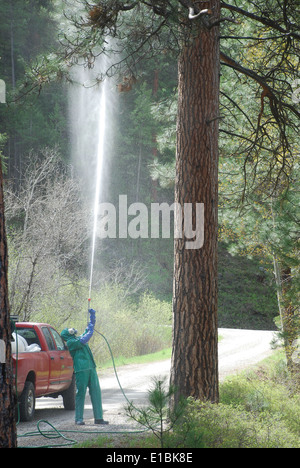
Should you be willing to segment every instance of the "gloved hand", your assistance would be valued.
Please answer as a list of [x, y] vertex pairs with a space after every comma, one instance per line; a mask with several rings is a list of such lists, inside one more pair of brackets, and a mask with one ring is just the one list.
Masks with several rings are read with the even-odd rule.
[[94, 323], [93, 325], [90, 321], [87, 326], [87, 330], [90, 331], [92, 331], [93, 333], [94, 327]]
[[89, 322], [87, 326], [86, 332], [79, 338], [81, 343], [84, 344], [86, 344], [90, 339], [93, 335], [95, 322], [96, 322], [96, 318], [95, 317], [96, 311], [92, 309], [89, 309], [90, 318]]
[[94, 325], [95, 325], [96, 321], [96, 316], [95, 318], [96, 312], [94, 309], [89, 309], [90, 319], [90, 323]]

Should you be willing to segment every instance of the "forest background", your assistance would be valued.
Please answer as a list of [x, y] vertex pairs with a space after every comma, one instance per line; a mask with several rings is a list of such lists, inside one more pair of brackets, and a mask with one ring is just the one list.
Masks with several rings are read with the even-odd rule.
[[[68, 21], [63, 12], [68, 2], [37, 0], [5, 0], [0, 5], [0, 78], [5, 81], [7, 89], [7, 105], [0, 105], [0, 125], [2, 156], [5, 172], [5, 201], [9, 256], [9, 288], [11, 312], [19, 315], [20, 320], [49, 322], [58, 329], [71, 325], [82, 331], [85, 327], [90, 271], [93, 204], [90, 187], [74, 159], [72, 127], [70, 123], [70, 97], [74, 82], [50, 57], [59, 46], [59, 40]], [[262, 329], [277, 329], [280, 325], [280, 310], [283, 294], [285, 303], [295, 310], [298, 306], [299, 264], [298, 228], [299, 216], [299, 145], [296, 132], [290, 135], [293, 146], [292, 156], [287, 160], [288, 185], [281, 171], [282, 161], [277, 160], [278, 170], [270, 171], [263, 149], [249, 167], [246, 186], [243, 157], [248, 137], [253, 131], [249, 117], [259, 114], [262, 96], [246, 77], [242, 78], [230, 69], [222, 67], [220, 162], [219, 247], [219, 327]], [[114, 129], [108, 166], [106, 201], [117, 205], [119, 194], [126, 194], [129, 203], [140, 202], [149, 206], [153, 202], [173, 204], [174, 195], [177, 87], [177, 56], [162, 53], [159, 59], [150, 58], [132, 75], [117, 77], [113, 83], [117, 98], [113, 121], [109, 123]], [[97, 247], [92, 298], [93, 306], [98, 312], [98, 326], [108, 339], [115, 354], [127, 356], [150, 353], [171, 346], [173, 261], [173, 239], [128, 239], [97, 240]], [[240, 26], [241, 42], [227, 42], [233, 55], [260, 68], [262, 57], [251, 38], [253, 24], [245, 20]], [[92, 346], [99, 361], [107, 359], [106, 346], [95, 341]], [[230, 38], [232, 23], [222, 24], [222, 35]], [[262, 42], [267, 50], [273, 38]], [[291, 57], [291, 61], [298, 70], [297, 57]], [[240, 110], [238, 115], [234, 112], [233, 101]], [[293, 85], [291, 81], [289, 91], [292, 101]], [[274, 128], [274, 142], [278, 136]]]

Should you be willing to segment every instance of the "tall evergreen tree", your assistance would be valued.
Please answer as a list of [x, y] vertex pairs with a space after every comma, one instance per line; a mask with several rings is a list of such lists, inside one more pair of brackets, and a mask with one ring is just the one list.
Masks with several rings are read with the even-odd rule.
[[[173, 53], [180, 52], [179, 91], [179, 126], [177, 152], [177, 170], [176, 199], [180, 204], [191, 203], [195, 209], [197, 203], [205, 203], [205, 243], [202, 249], [187, 250], [185, 246], [186, 238], [175, 244], [174, 317], [174, 330], [172, 370], [172, 381], [178, 389], [178, 394], [218, 401], [217, 318], [217, 218], [218, 116], [219, 84], [219, 26], [220, 4], [218, 0], [203, 3], [203, 10], [187, 7], [183, 1], [181, 6], [176, 2], [101, 2], [93, 7], [85, 2], [87, 13], [85, 22], [82, 13], [75, 23], [82, 33], [84, 23], [90, 24], [90, 34], [97, 45], [104, 44], [103, 40], [108, 33], [114, 37], [114, 46], [121, 39], [125, 58], [120, 65], [132, 71], [137, 58], [144, 55], [148, 58], [168, 49]], [[70, 60], [70, 50], [75, 51], [79, 36], [69, 40], [66, 58]], [[127, 41], [118, 20], [128, 25]], [[89, 64], [94, 59], [90, 55]]]

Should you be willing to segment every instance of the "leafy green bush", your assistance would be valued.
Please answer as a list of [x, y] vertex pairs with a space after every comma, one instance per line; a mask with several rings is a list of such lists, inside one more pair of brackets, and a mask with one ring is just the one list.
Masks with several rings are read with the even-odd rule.
[[235, 407], [231, 405], [226, 405], [221, 403], [217, 405], [207, 402], [194, 401], [190, 400], [183, 422], [175, 431], [175, 435], [180, 440], [184, 437], [188, 440], [195, 440], [201, 435], [201, 444], [204, 444], [206, 448], [293, 448], [300, 447], [300, 442], [279, 417], [270, 415], [267, 417], [260, 417], [246, 410], [240, 406]]
[[266, 366], [258, 368], [256, 372], [246, 373], [231, 377], [222, 384], [220, 388], [220, 402], [235, 407], [240, 407], [245, 410], [253, 413], [261, 418], [266, 418], [271, 417], [281, 421], [286, 426], [288, 430], [294, 433], [296, 438], [300, 438], [300, 394], [292, 394], [290, 385], [288, 380], [280, 380], [280, 378], [276, 372], [277, 368], [282, 379], [282, 367], [277, 363], [268, 368]]
[[286, 365], [280, 352], [276, 354], [253, 370], [229, 378], [220, 384], [220, 401], [219, 405], [190, 400], [182, 424], [176, 427], [173, 435], [175, 443], [179, 446], [191, 448], [204, 445], [208, 448], [300, 448], [300, 395], [292, 391], [291, 381], [286, 369]]
[[[107, 285], [101, 292], [99, 296], [95, 301], [95, 309], [99, 311], [99, 331], [105, 335], [110, 344], [115, 357], [123, 356], [128, 357], [152, 353], [170, 346], [171, 340], [171, 304], [166, 303], [158, 300], [149, 294], [144, 294], [138, 303], [133, 302], [128, 298], [124, 297], [123, 291], [120, 286]], [[97, 360], [102, 362], [109, 357], [103, 343], [95, 349]]]
[[172, 316], [171, 303], [164, 301], [160, 301], [150, 294], [144, 294], [141, 298], [136, 309], [134, 320], [138, 328], [135, 341], [136, 349], [136, 355], [142, 355], [155, 352], [165, 347], [170, 346], [171, 340]]

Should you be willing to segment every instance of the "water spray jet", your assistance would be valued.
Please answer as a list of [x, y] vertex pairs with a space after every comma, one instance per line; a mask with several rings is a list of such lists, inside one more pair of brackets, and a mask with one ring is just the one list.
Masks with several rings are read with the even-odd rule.
[[98, 217], [99, 207], [99, 202], [103, 171], [104, 153], [105, 130], [106, 110], [106, 80], [102, 84], [101, 100], [99, 118], [98, 136], [97, 159], [96, 186], [94, 204], [93, 219], [94, 217], [93, 228], [92, 243], [91, 262], [90, 277], [88, 301], [88, 308], [90, 308], [91, 302], [92, 285], [93, 279], [94, 262], [96, 242], [97, 228]]

